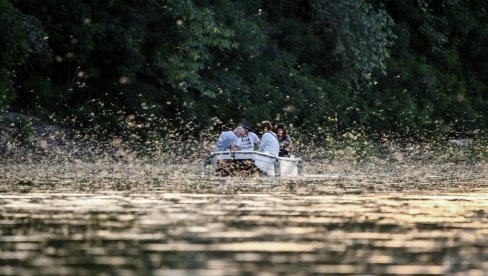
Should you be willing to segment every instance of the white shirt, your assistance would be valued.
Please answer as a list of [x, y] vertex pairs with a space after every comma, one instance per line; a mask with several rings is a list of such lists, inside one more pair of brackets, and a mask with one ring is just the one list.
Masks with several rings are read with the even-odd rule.
[[263, 134], [261, 142], [259, 149], [260, 152], [266, 152], [274, 155], [277, 156], [279, 155], [279, 143], [276, 135], [272, 132], [267, 132]]
[[248, 132], [248, 136], [242, 137], [239, 138], [238, 147], [243, 151], [253, 151], [254, 149], [254, 144], [258, 144], [260, 141], [259, 137], [254, 133], [252, 132]]
[[216, 150], [219, 151], [227, 151], [231, 150], [231, 146], [234, 145], [238, 144], [238, 138], [234, 133], [233, 131], [226, 131], [221, 133], [216, 144]]

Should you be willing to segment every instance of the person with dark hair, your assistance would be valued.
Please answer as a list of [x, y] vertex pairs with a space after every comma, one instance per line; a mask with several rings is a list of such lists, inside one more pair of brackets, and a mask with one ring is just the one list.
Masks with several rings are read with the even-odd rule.
[[279, 144], [279, 156], [290, 156], [292, 149], [292, 142], [291, 138], [288, 134], [286, 125], [282, 123], [281, 123], [276, 126], [275, 131]]
[[273, 129], [271, 122], [267, 121], [263, 121], [261, 124], [261, 128], [263, 132], [261, 143], [259, 147], [259, 151], [269, 153], [273, 155], [278, 156], [279, 152], [279, 146], [278, 139], [275, 133], [272, 131]]

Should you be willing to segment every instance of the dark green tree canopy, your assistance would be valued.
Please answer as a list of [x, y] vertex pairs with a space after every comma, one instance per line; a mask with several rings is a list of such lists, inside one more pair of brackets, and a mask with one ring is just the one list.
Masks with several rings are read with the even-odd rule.
[[166, 133], [170, 129], [189, 129], [193, 131], [245, 121], [252, 124], [265, 119], [285, 122], [306, 131], [322, 130], [327, 133], [335, 133], [349, 129], [361, 128], [375, 134], [390, 133], [418, 137], [437, 131], [451, 135], [467, 135], [486, 128], [488, 75], [487, 56], [488, 22], [486, 1], [448, 1], [438, 2], [420, 1], [380, 0], [238, 1], [128, 1], [0, 0], [0, 25], [9, 27], [0, 29], [0, 108], [27, 111], [101, 134], [131, 135], [135, 132], [146, 138]]

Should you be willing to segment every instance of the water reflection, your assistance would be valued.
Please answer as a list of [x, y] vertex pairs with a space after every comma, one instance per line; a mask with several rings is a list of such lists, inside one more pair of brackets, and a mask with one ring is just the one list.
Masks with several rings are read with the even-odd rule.
[[339, 274], [359, 273], [386, 274], [440, 274], [488, 269], [488, 215], [488, 195], [471, 193], [461, 195], [426, 196], [402, 194], [381, 195], [313, 196], [290, 196], [286, 194], [245, 194], [233, 195], [162, 193], [123, 195], [33, 193], [28, 195], [1, 195], [2, 213], [0, 247], [2, 251], [1, 270], [9, 274], [30, 274], [36, 272], [62, 274], [90, 274], [109, 270], [118, 273], [136, 274], [141, 271], [168, 274], [172, 272], [231, 274], [238, 272], [302, 273]]
[[[143, 274], [176, 275], [295, 274], [327, 274], [331, 275], [358, 274], [426, 275], [463, 274], [482, 275], [488, 268], [488, 185], [483, 174], [468, 174], [464, 183], [448, 175], [431, 180], [425, 175], [417, 174], [416, 180], [394, 174], [379, 174], [369, 177], [357, 172], [349, 175], [303, 179], [238, 179], [186, 177], [176, 176], [152, 167], [133, 173], [108, 167], [87, 167], [76, 177], [54, 167], [41, 169], [35, 166], [19, 173], [19, 167], [12, 166], [0, 168], [6, 177], [0, 178], [0, 232], [0, 272], [6, 275], [54, 274], [59, 275], [138, 275]], [[97, 170], [108, 173], [97, 174]]]

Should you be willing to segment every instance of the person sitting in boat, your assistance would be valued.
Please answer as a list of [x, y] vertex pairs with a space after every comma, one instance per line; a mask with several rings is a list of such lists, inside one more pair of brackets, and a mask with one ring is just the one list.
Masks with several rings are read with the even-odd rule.
[[259, 148], [259, 152], [263, 152], [272, 154], [273, 155], [278, 156], [279, 152], [279, 145], [278, 140], [276, 134], [272, 131], [273, 129], [271, 122], [267, 121], [262, 121], [261, 126], [263, 133], [261, 141]]
[[276, 126], [275, 130], [278, 140], [280, 148], [279, 152], [279, 156], [281, 157], [290, 156], [292, 149], [292, 142], [291, 138], [287, 133], [287, 128], [285, 124], [281, 123]]
[[243, 136], [239, 138], [239, 142], [238, 146], [240, 147], [241, 151], [254, 151], [254, 147], [255, 143], [258, 147], [261, 142], [261, 141], [257, 135], [253, 132], [251, 130], [247, 125], [242, 125], [244, 132]]
[[216, 151], [236, 151], [240, 150], [239, 143], [239, 138], [240, 136], [241, 138], [244, 133], [244, 128], [239, 126], [232, 131], [226, 131], [221, 133], [216, 144]]

